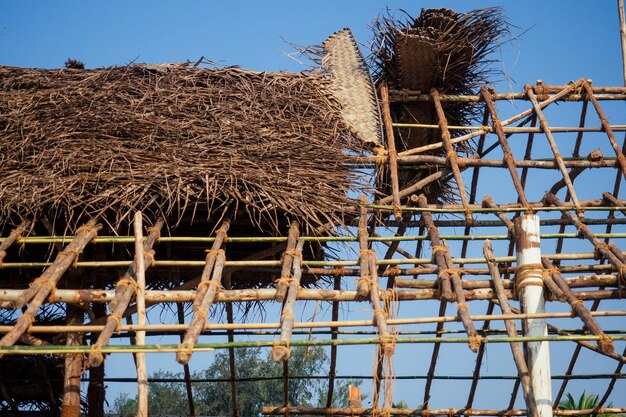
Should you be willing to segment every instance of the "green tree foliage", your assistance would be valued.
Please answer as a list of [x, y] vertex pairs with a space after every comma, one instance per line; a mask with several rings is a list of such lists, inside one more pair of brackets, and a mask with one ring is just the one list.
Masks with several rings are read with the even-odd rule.
[[[558, 408], [566, 410], [579, 410], [594, 409], [599, 403], [599, 396], [596, 394], [588, 394], [584, 391], [577, 400], [569, 393], [566, 394], [566, 399], [560, 402]], [[623, 417], [623, 414], [597, 414], [598, 417]], [[585, 414], [580, 417], [590, 417], [592, 414]], [[613, 403], [609, 403], [606, 407], [611, 408]]]
[[[253, 349], [235, 349], [235, 357], [238, 381], [237, 386], [237, 400], [240, 416], [259, 416], [263, 405], [283, 404], [283, 365], [272, 361], [270, 351], [265, 353], [259, 348]], [[193, 375], [193, 379], [216, 380], [227, 380], [218, 382], [193, 382], [193, 394], [196, 413], [200, 415], [223, 416], [231, 415], [232, 409], [229, 357], [228, 352], [218, 352], [208, 368]], [[185, 385], [179, 382], [150, 382], [149, 387], [149, 407], [151, 414], [185, 415], [188, 411], [188, 406]], [[326, 406], [328, 381], [323, 379], [294, 378], [289, 380], [289, 401], [292, 406], [315, 407]], [[289, 362], [289, 374], [295, 376], [321, 375], [328, 371], [328, 357], [324, 347], [316, 347], [292, 347], [292, 352]], [[131, 398], [126, 394], [120, 394], [114, 401], [111, 411], [122, 415], [135, 414], [137, 407], [137, 398]], [[348, 385], [360, 385], [362, 381], [338, 381], [335, 385], [335, 394], [333, 400], [333, 407], [344, 407], [348, 405]], [[158, 371], [151, 376], [156, 379], [175, 379], [183, 376], [167, 371]], [[250, 381], [246, 378], [267, 377], [276, 379]]]

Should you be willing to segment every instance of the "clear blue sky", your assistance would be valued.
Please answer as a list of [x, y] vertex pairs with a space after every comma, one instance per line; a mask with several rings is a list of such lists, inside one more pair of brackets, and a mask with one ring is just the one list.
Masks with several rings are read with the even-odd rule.
[[[422, 7], [449, 7], [464, 11], [480, 7], [501, 6], [513, 26], [512, 32], [520, 36], [503, 47], [497, 58], [502, 59], [499, 65], [512, 81], [499, 83], [498, 89], [520, 91], [523, 85], [541, 79], [550, 84], [562, 84], [581, 77], [592, 78], [595, 85], [623, 85], [616, 1], [476, 1], [470, 2], [438, 1], [327, 1], [268, 1], [264, 2], [222, 1], [116, 1], [100, 2], [68, 1], [4, 1], [0, 2], [0, 65], [52, 68], [61, 67], [68, 57], [82, 60], [89, 68], [126, 64], [133, 61], [150, 63], [194, 61], [202, 56], [225, 65], [237, 65], [251, 69], [271, 71], [281, 70], [298, 71], [305, 68], [282, 54], [294, 51], [282, 38], [300, 45], [319, 44], [330, 34], [344, 27], [351, 27], [360, 42], [367, 45], [370, 39], [369, 22], [385, 8], [403, 8], [416, 15]], [[440, 368], [442, 374], [471, 374], [473, 357], [463, 345], [447, 348], [446, 360], [452, 360]], [[430, 347], [413, 350], [403, 346], [398, 348], [402, 366], [398, 374], [423, 373], [430, 357]], [[432, 407], [463, 406], [467, 383], [437, 384]], [[371, 347], [355, 347], [340, 365], [339, 374], [371, 373]], [[493, 374], [514, 374], [513, 364], [506, 346], [489, 348], [487, 371]], [[511, 383], [485, 383], [478, 393], [479, 404], [486, 407], [495, 398], [500, 407], [507, 404]], [[398, 384], [398, 399], [405, 399], [413, 407], [421, 401], [422, 388], [415, 389], [408, 383]], [[132, 361], [128, 358], [123, 365], [108, 362], [109, 376], [132, 375]], [[552, 354], [558, 369], [554, 373], [563, 373], [569, 356]], [[110, 392], [135, 389], [128, 384], [125, 388], [113, 387]], [[451, 399], [450, 393], [460, 388], [459, 398]], [[621, 394], [612, 398], [623, 398], [624, 383], [618, 384]], [[494, 364], [500, 356], [505, 365], [498, 367]], [[584, 369], [590, 372], [594, 370], [590, 360]], [[624, 124], [624, 117], [614, 119], [616, 124]], [[429, 310], [419, 314], [432, 315], [436, 306]], [[598, 392], [604, 389], [605, 382], [598, 382]], [[585, 386], [572, 384], [579, 392]], [[203, 363], [192, 362], [198, 369]], [[151, 370], [157, 369], [153, 360]]]

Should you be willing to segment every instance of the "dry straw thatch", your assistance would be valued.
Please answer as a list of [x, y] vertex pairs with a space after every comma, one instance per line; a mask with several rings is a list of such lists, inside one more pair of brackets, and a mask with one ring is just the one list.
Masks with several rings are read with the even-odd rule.
[[[402, 11], [404, 18], [399, 18], [389, 14], [374, 20], [370, 62], [376, 83], [386, 82], [393, 89], [418, 91], [428, 94], [433, 87], [445, 94], [474, 94], [480, 85], [487, 84], [497, 72], [488, 64], [493, 62], [490, 57], [508, 33], [508, 25], [498, 8], [487, 8], [460, 14], [450, 9], [422, 9], [420, 15], [414, 18]], [[437, 117], [432, 103], [397, 102], [392, 104], [391, 111], [395, 121], [402, 123], [438, 124]], [[437, 130], [400, 128], [395, 130], [396, 147], [400, 150], [421, 146], [440, 141], [440, 135]], [[471, 103], [453, 103], [445, 102], [443, 106], [449, 124], [458, 126], [482, 123], [480, 107]], [[400, 180], [403, 184], [411, 184], [432, 173], [429, 169], [418, 172], [401, 173]], [[450, 188], [442, 183], [428, 191], [429, 200], [449, 196]], [[457, 148], [458, 152], [473, 153], [473, 147], [464, 142], [463, 146]], [[467, 133], [462, 131], [454, 131], [452, 136]]]
[[175, 223], [185, 215], [197, 218], [218, 217], [226, 206], [235, 205], [243, 212], [247, 212], [253, 224], [266, 230], [277, 230], [286, 218], [296, 218], [308, 226], [318, 226], [329, 221], [340, 224], [342, 214], [352, 210], [347, 191], [359, 187], [356, 173], [347, 166], [364, 145], [354, 137], [341, 117], [341, 107], [332, 95], [330, 77], [322, 74], [260, 73], [235, 68], [209, 69], [183, 65], [134, 65], [93, 70], [48, 70], [0, 67], [0, 217], [4, 224], [47, 217], [50, 221], [72, 226], [86, 217], [99, 217], [114, 227], [129, 219], [134, 210], [141, 209], [156, 218], [164, 217]]

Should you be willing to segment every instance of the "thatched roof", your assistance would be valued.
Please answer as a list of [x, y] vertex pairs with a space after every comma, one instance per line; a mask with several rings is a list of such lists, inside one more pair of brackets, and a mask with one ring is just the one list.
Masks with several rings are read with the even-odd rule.
[[[382, 16], [375, 20], [373, 26], [374, 33], [370, 63], [375, 78], [378, 83], [385, 82], [393, 89], [417, 91], [428, 94], [433, 87], [446, 94], [474, 94], [480, 85], [488, 84], [496, 71], [488, 65], [492, 60], [491, 56], [508, 32], [508, 25], [498, 8], [479, 9], [466, 13], [460, 13], [450, 9], [423, 9], [418, 17], [413, 17], [405, 13], [403, 19], [392, 15]], [[396, 102], [390, 106], [395, 121], [402, 123], [438, 124], [432, 103]], [[471, 103], [443, 103], [448, 124], [458, 126], [482, 123], [481, 108]], [[440, 134], [435, 130], [398, 128], [396, 132], [396, 147], [402, 150], [441, 141]], [[405, 184], [411, 184], [433, 172], [425, 171], [417, 173], [401, 173], [400, 181]], [[446, 184], [440, 184], [427, 193], [432, 201], [448, 195]], [[456, 151], [470, 153], [474, 150], [465, 141]], [[463, 135], [464, 131], [454, 131], [453, 135]]]
[[44, 215], [65, 225], [76, 224], [81, 218], [97, 216], [114, 225], [126, 221], [136, 208], [176, 223], [185, 213], [196, 218], [218, 216], [229, 203], [247, 213], [254, 224], [265, 229], [277, 228], [279, 218], [296, 218], [308, 226], [317, 226], [330, 221], [339, 223], [343, 214], [352, 209], [347, 190], [361, 187], [356, 181], [358, 176], [346, 164], [352, 161], [353, 155], [364, 147], [347, 126], [341, 115], [341, 107], [332, 94], [330, 76], [322, 74], [262, 73], [233, 68], [207, 69], [183, 65], [134, 65], [90, 70], [65, 69], [53, 70], [0, 67], [0, 217], [4, 223], [17, 223], [22, 219], [37, 220]]

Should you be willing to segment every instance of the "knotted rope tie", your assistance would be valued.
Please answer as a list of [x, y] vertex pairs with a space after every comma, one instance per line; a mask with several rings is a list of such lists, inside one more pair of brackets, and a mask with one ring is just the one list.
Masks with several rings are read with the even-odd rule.
[[457, 304], [457, 311], [459, 315], [461, 311], [461, 310], [468, 311], [468, 304], [465, 302], [460, 302], [458, 303]]
[[449, 249], [444, 245], [435, 245], [433, 246], [432, 247], [432, 252], [433, 258], [438, 251], [444, 252], [444, 254], [449, 253]]
[[194, 347], [194, 343], [180, 343], [176, 350], [176, 356], [179, 356], [180, 354], [184, 354], [188, 356], [191, 356], [193, 352]]
[[100, 344], [96, 343], [91, 345], [89, 355], [88, 353], [88, 357], [96, 356], [102, 358], [102, 353]]
[[207, 293], [209, 289], [212, 285], [213, 286], [215, 287], [215, 291], [214, 300], [217, 300], [220, 292], [221, 292], [221, 283], [218, 281], [211, 280], [207, 280], [205, 281], [201, 281], [198, 285], [196, 292], [196, 293], [200, 292], [201, 289], [206, 287], [206, 288]]
[[210, 256], [216, 256], [216, 257], [221, 254], [225, 254], [225, 251], [222, 249], [208, 249], [204, 252], [207, 253], [207, 257]]
[[292, 276], [294, 275], [289, 274], [288, 276], [279, 278], [274, 281], [277, 287], [278, 286], [282, 284], [283, 284], [288, 286], [295, 282], [299, 283], [299, 280], [298, 280]]
[[401, 100], [405, 102], [408, 102], [409, 100], [409, 92], [410, 90], [406, 88], [403, 88], [401, 91]]
[[137, 293], [139, 289], [137, 282], [133, 279], [129, 277], [130, 278], [126, 278], [120, 279], [115, 285], [117, 289], [117, 287], [128, 286], [132, 287], [134, 293], [137, 294]]
[[385, 355], [390, 356], [395, 352], [395, 350], [397, 342], [397, 338], [398, 337], [389, 335], [390, 336], [380, 336], [380, 344], [383, 351]]
[[159, 242], [161, 238], [161, 229], [153, 226], [147, 229], [148, 234], [154, 234], [156, 243], [160, 243]]
[[437, 277], [438, 279], [439, 280], [443, 279], [443, 276], [446, 275], [450, 276], [453, 273], [457, 272], [457, 269], [455, 268], [440, 268], [437, 273]]
[[289, 339], [283, 340], [276, 339], [273, 343], [272, 348], [274, 350], [283, 352], [283, 357], [285, 358], [289, 358], [291, 354], [290, 345], [290, 341]]
[[376, 158], [375, 162], [377, 165], [381, 165], [385, 163], [386, 159], [386, 155], [387, 153], [384, 147], [380, 145], [374, 149], [374, 150]]
[[577, 315], [576, 306], [581, 305], [585, 306], [583, 300], [577, 299], [575, 300], [574, 300], [570, 303], [571, 307], [571, 313], [572, 317], [578, 316]]
[[208, 324], [208, 316], [206, 311], [201, 308], [199, 308], [194, 312], [196, 313], [196, 317], [199, 317], [203, 319], [203, 324], [202, 328], [205, 329]]
[[598, 339], [598, 344], [600, 348], [603, 352], [608, 352], [612, 351], [613, 347], [613, 338], [610, 336], [604, 333], [602, 333], [599, 340]]
[[20, 317], [24, 317], [28, 323], [28, 327], [26, 328], [30, 328], [33, 324], [35, 321], [35, 316], [29, 313], [25, 313]]
[[[451, 167], [452, 165], [452, 160], [457, 160], [458, 156], [455, 150], [454, 149], [450, 149], [446, 154], [445, 162], [447, 166]], [[458, 167], [458, 163], [457, 161], [457, 165]]]
[[51, 303], [53, 302], [56, 291], [56, 282], [53, 280], [49, 278], [43, 277], [39, 277], [29, 284], [29, 288], [35, 286], [43, 287], [44, 286], [49, 286], [50, 288], [50, 293], [48, 297], [48, 302]]
[[116, 325], [114, 329], [115, 332], [119, 332], [121, 330], [122, 322], [121, 324], [122, 315], [118, 313], [111, 313], [109, 316], [109, 318], [114, 320], [116, 323]]
[[[519, 291], [523, 288], [529, 286], [539, 286], [543, 287], [544, 272], [543, 265], [538, 263], [532, 263], [519, 266], [515, 269], [515, 273], [514, 288], [516, 296], [519, 297]], [[532, 277], [533, 279], [527, 279], [532, 275], [536, 274], [541, 275], [538, 277]], [[539, 281], [535, 280], [539, 278]]]
[[361, 249], [360, 252], [360, 256], [376, 256], [376, 252], [374, 250], [370, 249]]
[[475, 350], [476, 350], [480, 347], [481, 341], [481, 336], [477, 335], [473, 335], [475, 336], [469, 336], [469, 342], [468, 342], [470, 349]]
[[74, 256], [72, 263], [72, 268], [77, 268], [77, 265], [79, 257], [82, 252], [82, 251], [73, 250], [67, 249], [63, 250], [65, 251], [60, 252], [57, 256]]
[[365, 276], [360, 277], [357, 282], [357, 286], [367, 285], [368, 289], [372, 286], [378, 283], [377, 280], [373, 279], [372, 276], [368, 275], [363, 275]]
[[595, 257], [597, 259], [601, 259], [602, 257], [606, 257], [606, 254], [602, 252], [604, 251], [611, 252], [610, 247], [609, 245], [604, 242], [599, 241], [594, 247]]
[[95, 242], [97, 235], [98, 230], [96, 227], [87, 225], [81, 225], [76, 231], [76, 235], [77, 235], [83, 232], [88, 233], [93, 232], [94, 234], [93, 239], [92, 237], [91, 243], [95, 243]]
[[302, 257], [302, 253], [300, 250], [296, 249], [288, 249], [284, 251], [282, 257], [284, 262], [285, 255], [286, 256], [292, 256], [292, 257], [294, 261], [297, 257], [299, 259], [299, 263], [300, 267], [302, 267], [303, 261]]
[[0, 268], [4, 267], [3, 266], [3, 261], [6, 256], [6, 251], [2, 250], [1, 252], [0, 250]]
[[148, 262], [146, 262], [146, 265], [151, 267], [155, 265], [155, 261], [154, 254], [152, 251], [146, 251], [144, 254], [144, 258], [148, 258]]
[[283, 310], [280, 318], [281, 322], [283, 322], [286, 318], [290, 318], [295, 321], [295, 316], [293, 312], [289, 310]]
[[622, 293], [623, 291], [626, 287], [626, 264], [622, 264], [619, 269], [619, 270], [617, 274], [617, 278], [618, 298], [621, 299], [622, 297]]

